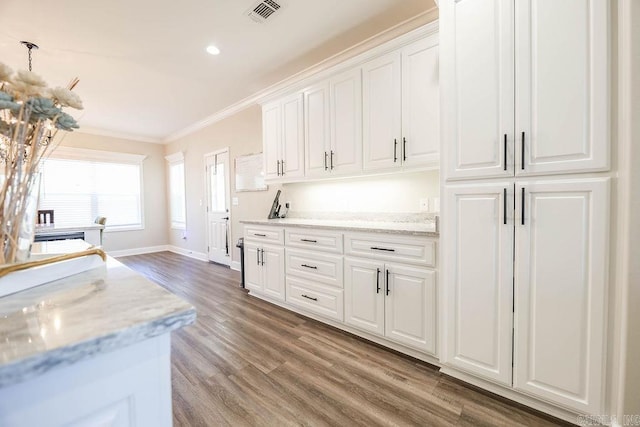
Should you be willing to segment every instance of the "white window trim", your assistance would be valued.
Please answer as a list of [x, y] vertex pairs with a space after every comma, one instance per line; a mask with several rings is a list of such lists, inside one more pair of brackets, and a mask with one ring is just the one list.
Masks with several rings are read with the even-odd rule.
[[149, 156], [145, 155], [117, 152], [108, 151], [62, 146], [57, 146], [51, 153], [48, 158], [71, 160], [103, 162], [129, 164], [134, 164], [139, 165], [140, 171], [140, 197], [141, 225], [111, 227], [103, 229], [105, 233], [128, 231], [137, 231], [145, 229], [144, 173], [143, 162]]
[[169, 194], [169, 214], [170, 228], [177, 230], [186, 230], [186, 170], [184, 167], [184, 151], [180, 151], [166, 156], [165, 157], [169, 165], [169, 173], [170, 171], [170, 166], [181, 163], [183, 164], [183, 175], [184, 173], [183, 182], [184, 186], [183, 190], [184, 198], [184, 202], [185, 218], [184, 222], [175, 222], [171, 217], [171, 187], [170, 174], [168, 174]]

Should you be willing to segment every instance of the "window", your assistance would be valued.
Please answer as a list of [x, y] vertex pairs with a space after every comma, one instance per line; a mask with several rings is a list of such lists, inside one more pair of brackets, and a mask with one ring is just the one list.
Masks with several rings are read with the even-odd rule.
[[175, 229], [185, 229], [186, 227], [185, 173], [184, 168], [184, 156], [182, 152], [179, 152], [165, 157], [169, 163], [169, 179], [170, 215], [171, 227]]
[[43, 164], [39, 209], [54, 209], [56, 226], [76, 226], [93, 222], [97, 216], [107, 217], [107, 230], [143, 229], [142, 198], [142, 162], [144, 156], [60, 147]]

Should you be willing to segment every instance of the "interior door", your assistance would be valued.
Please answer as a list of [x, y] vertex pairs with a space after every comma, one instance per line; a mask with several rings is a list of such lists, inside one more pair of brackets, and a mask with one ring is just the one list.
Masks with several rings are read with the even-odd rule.
[[436, 271], [396, 264], [387, 263], [385, 267], [385, 334], [388, 338], [412, 347], [435, 354], [436, 346], [436, 324], [435, 320], [436, 304]]
[[513, 283], [513, 253], [514, 235], [513, 212], [513, 181], [488, 184], [457, 185], [445, 186], [445, 213], [441, 238], [443, 260], [442, 279], [445, 294], [444, 341], [443, 361], [447, 364], [503, 384], [511, 386], [512, 379]]
[[207, 177], [207, 197], [208, 195], [207, 208], [208, 238], [208, 259], [214, 262], [230, 266], [231, 260], [230, 252], [231, 254], [230, 212], [229, 205], [230, 191], [229, 168], [229, 153], [227, 149], [226, 150], [209, 155], [205, 158]]
[[606, 308], [606, 290], [607, 286], [609, 179], [605, 178], [538, 182], [519, 182], [517, 187], [516, 256], [516, 297], [515, 352], [514, 387], [545, 399], [560, 403], [583, 413], [602, 414], [603, 403]]

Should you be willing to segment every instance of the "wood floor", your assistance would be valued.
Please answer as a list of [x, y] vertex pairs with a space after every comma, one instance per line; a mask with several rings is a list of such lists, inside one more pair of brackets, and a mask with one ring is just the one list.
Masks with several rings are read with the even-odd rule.
[[389, 350], [250, 296], [239, 287], [240, 274], [227, 268], [167, 252], [118, 258], [120, 261], [193, 304], [199, 313], [196, 323], [172, 334], [172, 369], [174, 425], [179, 426], [285, 426], [289, 425], [334, 426], [418, 425], [423, 426], [540, 426], [566, 425], [559, 421], [469, 386], [440, 373], [435, 367]]

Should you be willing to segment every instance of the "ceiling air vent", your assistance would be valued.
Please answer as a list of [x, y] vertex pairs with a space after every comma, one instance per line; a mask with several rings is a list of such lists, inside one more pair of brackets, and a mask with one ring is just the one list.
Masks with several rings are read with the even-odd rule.
[[283, 6], [282, 0], [274, 1], [276, 0], [263, 0], [254, 5], [254, 7], [248, 10], [248, 16], [256, 22], [261, 23], [265, 22], [268, 18], [272, 18]]

